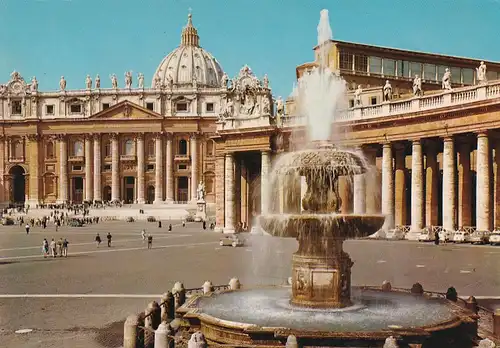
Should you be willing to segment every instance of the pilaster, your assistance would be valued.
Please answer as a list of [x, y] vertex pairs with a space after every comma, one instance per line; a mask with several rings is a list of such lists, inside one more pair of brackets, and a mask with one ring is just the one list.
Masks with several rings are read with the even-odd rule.
[[26, 135], [27, 141], [27, 150], [29, 165], [29, 198], [27, 203], [32, 207], [36, 206], [40, 201], [40, 181], [41, 181], [39, 157], [40, 157], [40, 137], [38, 134]]

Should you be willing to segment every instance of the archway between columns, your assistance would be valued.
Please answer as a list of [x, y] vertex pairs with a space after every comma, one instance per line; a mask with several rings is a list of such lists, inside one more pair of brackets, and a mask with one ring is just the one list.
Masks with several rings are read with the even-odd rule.
[[16, 204], [20, 203], [24, 204], [26, 199], [26, 173], [24, 168], [18, 165], [11, 167], [9, 173], [11, 176], [11, 201]]

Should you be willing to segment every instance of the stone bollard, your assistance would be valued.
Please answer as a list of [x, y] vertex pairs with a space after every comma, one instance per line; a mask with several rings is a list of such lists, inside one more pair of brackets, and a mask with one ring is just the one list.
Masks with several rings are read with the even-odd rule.
[[285, 348], [298, 348], [298, 344], [296, 336], [292, 335], [288, 335], [286, 343]]
[[153, 326], [153, 310], [152, 303], [149, 304], [144, 313], [145, 314], [144, 325], [144, 348], [154, 348], [154, 335], [155, 337]]
[[173, 288], [172, 289], [172, 293], [174, 297], [175, 309], [176, 310], [184, 304], [186, 300], [186, 290], [181, 282], [176, 282]]
[[456, 302], [458, 301], [458, 294], [455, 288], [453, 287], [448, 288], [448, 289], [446, 293], [446, 299], [451, 301]]
[[228, 285], [229, 285], [230, 290], [238, 290], [242, 287], [241, 286], [239, 279], [234, 277], [235, 278], [231, 278]]
[[124, 332], [123, 347], [126, 348], [137, 348], [138, 335], [138, 331], [139, 319], [137, 315], [131, 315], [129, 316], [128, 316], [124, 324]]
[[387, 292], [391, 291], [392, 287], [391, 283], [389, 281], [385, 280], [384, 280], [382, 284], [382, 291]]
[[411, 293], [415, 295], [423, 295], [424, 291], [423, 286], [419, 283], [418, 282], [414, 284], [413, 285], [411, 289]]
[[494, 313], [493, 314], [493, 334], [498, 337], [500, 337], [500, 309], [496, 309]]
[[387, 338], [386, 338], [385, 342], [383, 346], [383, 348], [399, 348], [399, 346], [396, 339], [392, 336], [391, 336]]
[[169, 322], [174, 319], [175, 319], [175, 306], [174, 297], [171, 291], [169, 291], [163, 295], [161, 301], [162, 301], [161, 310], [161, 319], [162, 323], [164, 321]]
[[159, 305], [155, 300], [148, 305], [149, 306], [152, 313], [152, 326], [155, 331], [160, 324], [161, 322], [161, 309]]
[[169, 347], [168, 342], [168, 336], [169, 334], [168, 325], [166, 322], [162, 322], [158, 327], [155, 332], [154, 348], [167, 348]]
[[478, 306], [477, 301], [474, 296], [470, 296], [466, 301], [465, 307], [473, 312], [477, 314], [478, 312]]
[[489, 339], [487, 338], [480, 341], [477, 347], [480, 348], [495, 348], [496, 346], [496, 344], [492, 341]]
[[214, 290], [212, 282], [208, 281], [205, 281], [202, 287], [203, 289], [203, 293], [206, 294], [213, 292]]
[[207, 343], [203, 334], [201, 331], [198, 331], [192, 334], [190, 339], [188, 342], [188, 348], [205, 348], [207, 347]]

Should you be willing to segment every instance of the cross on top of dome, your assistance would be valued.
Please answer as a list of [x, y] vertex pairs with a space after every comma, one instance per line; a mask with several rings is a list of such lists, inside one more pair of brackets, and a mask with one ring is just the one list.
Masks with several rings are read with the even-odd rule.
[[184, 27], [181, 36], [181, 46], [192, 46], [199, 47], [199, 37], [196, 28], [193, 26], [192, 21], [192, 17], [191, 8], [189, 8], [188, 19], [187, 25]]

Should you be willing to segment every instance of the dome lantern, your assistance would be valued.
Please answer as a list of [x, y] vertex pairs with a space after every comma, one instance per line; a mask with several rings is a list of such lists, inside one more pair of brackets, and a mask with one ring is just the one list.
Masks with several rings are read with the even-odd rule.
[[181, 46], [192, 46], [199, 47], [199, 37], [197, 31], [197, 29], [193, 26], [192, 21], [192, 15], [190, 12], [188, 15], [188, 20], [187, 25], [183, 28], [181, 36]]

